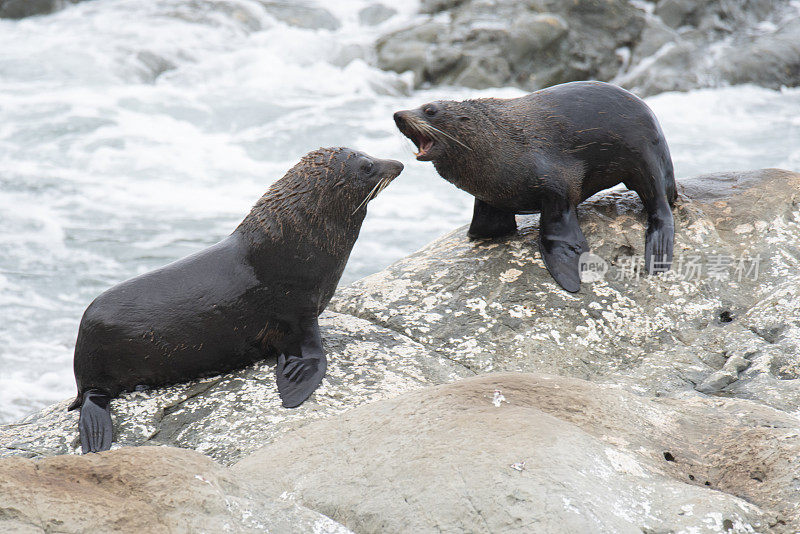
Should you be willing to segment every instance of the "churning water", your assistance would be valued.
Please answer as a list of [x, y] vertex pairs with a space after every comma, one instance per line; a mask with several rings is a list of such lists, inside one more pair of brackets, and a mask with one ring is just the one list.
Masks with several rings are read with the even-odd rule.
[[[270, 16], [258, 2], [247, 0], [98, 0], [75, 5], [53, 15], [0, 23], [0, 421], [10, 421], [51, 402], [73, 395], [72, 352], [82, 311], [96, 295], [116, 283], [214, 243], [232, 230], [260, 195], [305, 153], [320, 146], [350, 145], [374, 156], [401, 159], [407, 169], [371, 206], [343, 282], [374, 272], [445, 232], [469, 221], [472, 199], [440, 179], [430, 165], [414, 161], [410, 145], [394, 128], [391, 112], [435, 99], [521, 95], [515, 88], [481, 91], [446, 88], [412, 93], [408, 76], [379, 71], [357, 57], [382, 33], [408, 23], [416, 9], [415, 2], [405, 2], [399, 13], [376, 28], [360, 26], [357, 14], [369, 1], [349, 0], [324, 4], [342, 23], [337, 31], [292, 27]], [[708, 172], [774, 166], [800, 170], [800, 91], [740, 87], [661, 95], [647, 100], [663, 124], [679, 177]]]

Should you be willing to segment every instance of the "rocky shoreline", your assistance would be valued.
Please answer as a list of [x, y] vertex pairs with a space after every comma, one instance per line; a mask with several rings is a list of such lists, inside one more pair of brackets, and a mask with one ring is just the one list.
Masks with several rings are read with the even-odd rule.
[[667, 0], [630, 2], [626, 0], [561, 2], [553, 0], [518, 1], [510, 0], [423, 0], [421, 11], [424, 15], [410, 27], [383, 36], [377, 43], [377, 65], [398, 72], [414, 71], [416, 87], [445, 84], [479, 88], [514, 86], [531, 91], [560, 83], [588, 79], [610, 81], [627, 88], [644, 97], [667, 91], [750, 83], [776, 89], [800, 84], [800, 23], [796, 6], [781, 0], [746, 2]]
[[[388, 30], [370, 48], [353, 45], [342, 49], [337, 63], [343, 65], [360, 58], [387, 71], [412, 72], [417, 89], [444, 84], [479, 89], [512, 86], [531, 91], [564, 82], [591, 79], [614, 82], [644, 97], [667, 91], [677, 91], [748, 83], [774, 89], [800, 85], [800, 8], [790, 0], [751, 0], [746, 2], [674, 0], [579, 0], [571, 3], [553, 0], [421, 0], [419, 13], [405, 28]], [[335, 32], [342, 24], [328, 9], [311, 3], [282, 0], [259, 0], [246, 9], [233, 0], [209, 2], [208, 9], [216, 9], [246, 22], [252, 31], [257, 30], [260, 24], [248, 10], [256, 6], [272, 18], [294, 27]], [[84, 0], [0, 0], [0, 18], [16, 19], [51, 13]], [[377, 1], [358, 12], [359, 23], [366, 27], [379, 26], [394, 16], [397, 10]], [[147, 56], [143, 62], [159, 74], [163, 60]]]
[[[800, 174], [772, 169], [702, 176], [682, 181], [676, 207], [676, 271], [654, 277], [636, 277], [629, 259], [642, 253], [645, 217], [635, 193], [614, 190], [598, 194], [580, 207], [579, 218], [593, 252], [608, 262], [606, 275], [573, 295], [560, 290], [548, 275], [536, 250], [536, 216], [519, 217], [520, 233], [504, 239], [470, 242], [462, 227], [383, 271], [341, 289], [320, 322], [331, 365], [321, 388], [299, 410], [280, 409], [271, 361], [227, 375], [163, 389], [129, 394], [113, 403], [116, 449], [99, 455], [77, 456], [77, 413], [66, 412], [67, 400], [0, 429], [0, 528], [22, 532], [110, 530], [134, 523], [139, 531], [191, 530], [204, 513], [210, 525], [236, 532], [399, 532], [411, 524], [415, 531], [527, 532], [536, 527], [548, 532], [796, 532], [800, 527], [800, 324], [797, 319], [800, 300]], [[750, 270], [737, 272], [738, 260], [749, 261]], [[696, 277], [685, 269], [700, 262]]]

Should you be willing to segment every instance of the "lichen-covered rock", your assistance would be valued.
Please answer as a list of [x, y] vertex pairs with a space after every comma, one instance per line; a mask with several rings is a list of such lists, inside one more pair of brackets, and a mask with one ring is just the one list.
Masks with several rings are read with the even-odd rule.
[[[329, 364], [327, 375], [320, 387], [310, 399], [297, 409], [282, 409], [275, 382], [273, 362], [265, 362], [237, 372], [150, 391], [125, 394], [112, 402], [115, 448], [122, 446], [164, 444], [194, 449], [224, 463], [230, 463], [272, 441], [276, 436], [313, 420], [344, 411], [359, 404], [394, 395], [429, 384], [439, 383], [472, 373], [403, 336], [354, 317], [327, 313], [320, 318], [323, 343], [328, 352]], [[0, 426], [0, 457], [16, 455], [36, 457], [80, 452], [77, 428], [78, 411], [66, 412], [69, 400], [51, 406], [18, 422]]]
[[308, 532], [332, 534], [349, 534], [349, 530], [326, 517], [280, 498], [274, 499], [252, 490], [210, 459], [193, 451], [164, 447], [141, 447], [84, 456], [63, 456], [36, 461], [22, 458], [0, 459], [0, 531], [7, 533], [37, 533], [134, 532], [142, 534], [173, 532], [285, 533]]
[[[675, 262], [672, 271], [656, 276], [640, 276], [646, 220], [639, 198], [631, 191], [608, 191], [579, 206], [579, 220], [593, 253], [607, 261], [608, 270], [600, 281], [584, 284], [577, 295], [560, 290], [544, 267], [537, 248], [538, 215], [518, 217], [519, 233], [503, 239], [470, 241], [463, 227], [390, 267], [342, 289], [331, 305], [336, 311], [355, 315], [403, 334], [475, 372], [504, 371], [538, 371], [627, 385], [630, 389], [655, 395], [701, 392], [741, 396], [785, 410], [800, 410], [800, 191], [800, 174], [777, 170], [714, 174], [683, 181], [674, 211], [676, 222]], [[725, 364], [735, 356], [736, 364]]]
[[481, 376], [423, 390], [360, 407], [338, 416], [309, 424], [234, 465], [233, 472], [269, 494], [286, 494], [298, 503], [323, 513], [358, 533], [407, 532], [545, 532], [549, 533], [762, 532], [796, 532], [800, 525], [800, 488], [796, 482], [800, 466], [800, 424], [795, 417], [739, 399], [650, 398], [576, 379], [516, 373]]
[[[564, 293], [549, 276], [537, 251], [537, 215], [518, 217], [519, 233], [502, 239], [470, 241], [463, 227], [381, 272], [341, 289], [320, 321], [331, 365], [320, 389], [298, 410], [280, 408], [271, 361], [241, 371], [149, 392], [131, 393], [112, 403], [116, 445], [166, 444], [195, 449], [229, 465], [266, 445], [266, 449], [236, 467], [234, 476], [254, 478], [271, 499], [283, 494], [360, 532], [413, 530], [524, 531], [534, 523], [549, 531], [661, 532], [666, 531], [795, 533], [800, 529], [798, 448], [800, 391], [800, 173], [769, 169], [708, 175], [681, 181], [675, 207], [676, 233], [674, 270], [657, 276], [640, 275], [646, 219], [636, 194], [619, 190], [605, 191], [579, 206], [579, 220], [595, 256], [595, 282], [585, 281], [579, 294]], [[66, 400], [16, 423], [0, 426], [0, 456], [41, 457], [78, 451], [77, 412], [66, 413]], [[417, 392], [423, 387], [491, 371], [522, 371], [562, 375], [558, 378], [506, 375]]]

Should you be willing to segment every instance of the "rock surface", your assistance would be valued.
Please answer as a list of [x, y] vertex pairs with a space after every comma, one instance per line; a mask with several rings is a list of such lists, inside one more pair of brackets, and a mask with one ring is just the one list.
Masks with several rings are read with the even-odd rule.
[[[112, 418], [114, 422], [114, 447], [141, 445], [172, 445], [197, 450], [223, 463], [230, 463], [270, 442], [283, 433], [313, 420], [341, 412], [358, 405], [430, 384], [446, 382], [472, 373], [399, 334], [359, 319], [327, 312], [321, 319], [321, 331], [329, 359], [329, 368], [323, 384], [309, 400], [296, 410], [282, 409], [275, 382], [274, 362], [265, 362], [237, 372], [156, 390], [126, 394], [112, 402]], [[66, 412], [70, 400], [65, 400], [16, 423], [0, 426], [0, 457], [20, 455], [33, 458], [58, 454], [80, 453], [77, 429], [78, 411]]]
[[463, 227], [382, 271], [342, 289], [331, 305], [336, 311], [357, 316], [403, 334], [478, 373], [494, 371], [536, 371], [625, 385], [631, 390], [655, 396], [678, 394], [715, 394], [746, 398], [792, 413], [800, 407], [800, 173], [770, 170], [701, 176], [678, 184], [681, 194], [673, 210], [676, 224], [674, 270], [657, 276], [636, 276], [643, 252], [646, 218], [635, 192], [605, 191], [579, 206], [579, 220], [592, 252], [608, 262], [608, 271], [600, 282], [583, 283], [580, 293], [570, 294], [559, 289], [544, 267], [537, 248], [538, 215], [518, 216], [519, 233], [506, 239], [469, 241]]
[[236, 464], [232, 472], [270, 494], [287, 493], [295, 501], [323, 513], [358, 533], [407, 532], [545, 532], [549, 533], [736, 532], [794, 531], [800, 527], [800, 485], [800, 433], [797, 419], [774, 409], [739, 400], [650, 398], [576, 379], [516, 373], [483, 376], [431, 388], [363, 406], [336, 417], [308, 425]]
[[383, 68], [398, 71], [413, 70], [417, 86], [428, 84], [453, 84], [479, 88], [513, 85], [533, 89], [572, 80], [589, 78], [610, 79], [618, 72], [621, 62], [614, 50], [636, 38], [644, 25], [644, 14], [625, 0], [564, 2], [551, 1], [531, 2], [473, 0], [455, 4], [423, 3], [422, 11], [436, 15], [430, 21], [383, 37], [377, 44], [378, 64]]
[[346, 534], [350, 531], [326, 517], [289, 502], [271, 499], [252, 490], [221, 467], [199, 453], [181, 449], [161, 447], [141, 447], [79, 457], [63, 456], [37, 461], [22, 458], [8, 459], [0, 463], [0, 530], [6, 533], [39, 533], [134, 532], [142, 534], [172, 532], [264, 532], [292, 534], [298, 532]]
[[49, 14], [62, 8], [69, 3], [75, 3], [81, 0], [0, 0], [0, 18], [17, 19], [38, 15]]
[[383, 4], [377, 3], [363, 8], [357, 13], [361, 24], [369, 26], [375, 26], [387, 20], [396, 14], [398, 12], [393, 8], [388, 7]]
[[[153, 391], [130, 394], [112, 403], [116, 446], [154, 444], [195, 449], [225, 464], [238, 463], [231, 477], [244, 479], [251, 464], [260, 494], [275, 504], [284, 491], [295, 494], [298, 502], [359, 532], [390, 531], [407, 520], [424, 532], [437, 525], [488, 531], [553, 525], [578, 531], [593, 523], [611, 532], [663, 532], [697, 527], [699, 532], [797, 532], [800, 527], [800, 467], [797, 463], [800, 418], [800, 173], [771, 169], [709, 175], [681, 181], [676, 208], [675, 270], [656, 276], [635, 276], [644, 245], [645, 217], [635, 193], [617, 190], [602, 192], [579, 207], [579, 219], [593, 253], [607, 262], [607, 273], [573, 295], [560, 290], [544, 268], [536, 245], [538, 215], [518, 216], [519, 233], [503, 239], [469, 241], [464, 226], [381, 272], [339, 290], [320, 323], [331, 367], [320, 389], [297, 411], [280, 408], [271, 361], [238, 372]], [[37, 458], [78, 451], [77, 412], [66, 412], [67, 400], [13, 424], [0, 426], [0, 455]], [[420, 388], [496, 371], [537, 373], [533, 376], [487, 377], [437, 389]], [[0, 520], [13, 521], [12, 506], [1, 505]], [[494, 389], [499, 389], [499, 409], [492, 404]], [[242, 459], [265, 445], [252, 461]], [[554, 510], [562, 523], [550, 522]]]
[[619, 83], [643, 96], [665, 91], [750, 82], [772, 88], [800, 83], [800, 32], [798, 7], [787, 0], [756, 0], [747, 2], [670, 0], [631, 2], [623, 0], [562, 2], [555, 0], [430, 0], [421, 2], [421, 18], [408, 27], [381, 37], [376, 44], [378, 66], [398, 72], [414, 71], [416, 85], [456, 84], [476, 88], [515, 86], [531, 91], [558, 83], [591, 78]]

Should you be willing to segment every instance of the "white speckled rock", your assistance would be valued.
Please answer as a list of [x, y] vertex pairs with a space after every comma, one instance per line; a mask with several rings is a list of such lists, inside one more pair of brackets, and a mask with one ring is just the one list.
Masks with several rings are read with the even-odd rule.
[[[628, 191], [603, 192], [579, 207], [579, 219], [592, 251], [609, 262], [609, 269], [602, 281], [583, 284], [580, 293], [570, 294], [559, 288], [545, 269], [537, 248], [538, 215], [518, 217], [519, 233], [497, 240], [470, 241], [462, 227], [392, 266], [342, 289], [330, 307], [338, 312], [356, 315], [411, 337], [442, 355], [475, 371], [537, 371], [626, 385], [635, 391], [657, 395], [700, 394], [694, 386], [703, 383], [702, 392], [745, 397], [788, 411], [800, 411], [800, 203], [800, 174], [770, 169], [759, 171], [707, 175], [683, 181], [674, 212], [676, 220], [675, 270], [658, 276], [626, 277], [626, 260], [632, 255], [643, 255], [645, 218], [638, 196]], [[707, 271], [720, 254], [738, 258], [761, 258], [757, 279], [736, 276], [735, 265], [728, 267], [729, 280], [717, 280], [707, 275], [685, 280], [690, 259], [700, 258]], [[728, 375], [725, 380], [707, 380], [721, 370]], [[737, 365], [725, 365], [735, 355]]]
[[[162, 444], [194, 449], [228, 465], [263, 447], [287, 455], [277, 460], [260, 451], [251, 464], [270, 491], [297, 491], [298, 501], [361, 532], [397, 531], [405, 520], [425, 531], [438, 525], [481, 532], [552, 524], [554, 531], [660, 532], [673, 531], [800, 532], [800, 467], [797, 463], [800, 418], [800, 174], [770, 170], [710, 175], [682, 181], [676, 208], [676, 271], [652, 277], [626, 278], [625, 258], [642, 253], [645, 227], [641, 204], [633, 193], [616, 190], [600, 194], [579, 207], [579, 218], [593, 252], [611, 264], [604, 278], [570, 295], [559, 288], [544, 268], [536, 248], [537, 216], [519, 217], [519, 234], [498, 240], [470, 242], [463, 227], [383, 271], [340, 290], [320, 323], [331, 366], [321, 388], [298, 410], [281, 409], [270, 361], [230, 374], [148, 392], [128, 394], [112, 403], [116, 446]], [[38, 457], [77, 452], [77, 412], [66, 413], [66, 400], [16, 423], [0, 426], [0, 456]], [[561, 379], [505, 376], [492, 406], [528, 402], [507, 421], [470, 402], [496, 378], [416, 393], [410, 391], [489, 371], [521, 371], [562, 375]], [[729, 279], [710, 277], [708, 270], [719, 256], [760, 258], [756, 279], [727, 268]], [[696, 256], [704, 267], [703, 275], [689, 280], [681, 276]], [[350, 408], [403, 394], [400, 400], [367, 406], [342, 416]], [[495, 475], [496, 459], [516, 467]], [[16, 517], [0, 505], [0, 517]], [[428, 507], [428, 501], [442, 503], [441, 510]], [[461, 405], [441, 405], [445, 397]]]
[[[265, 362], [238, 372], [151, 391], [126, 394], [112, 402], [115, 439], [114, 447], [149, 444], [167, 444], [194, 449], [224, 463], [229, 463], [259, 448], [287, 430], [373, 400], [395, 395], [424, 385], [439, 383], [472, 373], [401, 335], [352, 316], [327, 313], [321, 317], [321, 331], [329, 359], [328, 373], [321, 386], [309, 400], [297, 409], [282, 409], [275, 382], [273, 362]], [[67, 412], [68, 400], [43, 410], [19, 422], [0, 426], [0, 456], [20, 455], [30, 457], [80, 452], [77, 429], [78, 411]]]
[[617, 388], [569, 378], [515, 373], [482, 376], [429, 388], [361, 407], [292, 432], [235, 465], [232, 472], [270, 494], [287, 493], [298, 503], [329, 516], [358, 533], [414, 532], [599, 533], [732, 532], [796, 532], [800, 524], [798, 473], [800, 469], [800, 438], [797, 420], [777, 410], [741, 400], [646, 398]]
[[88, 532], [154, 534], [169, 532], [208, 532], [293, 534], [299, 532], [326, 534], [353, 534], [349, 530], [326, 517], [280, 498], [273, 499], [249, 488], [207, 457], [192, 451], [165, 447], [141, 447], [84, 456], [64, 456], [36, 461], [22, 458], [6, 459], [0, 463], [0, 531], [7, 533], [51, 533], [76, 534]]

